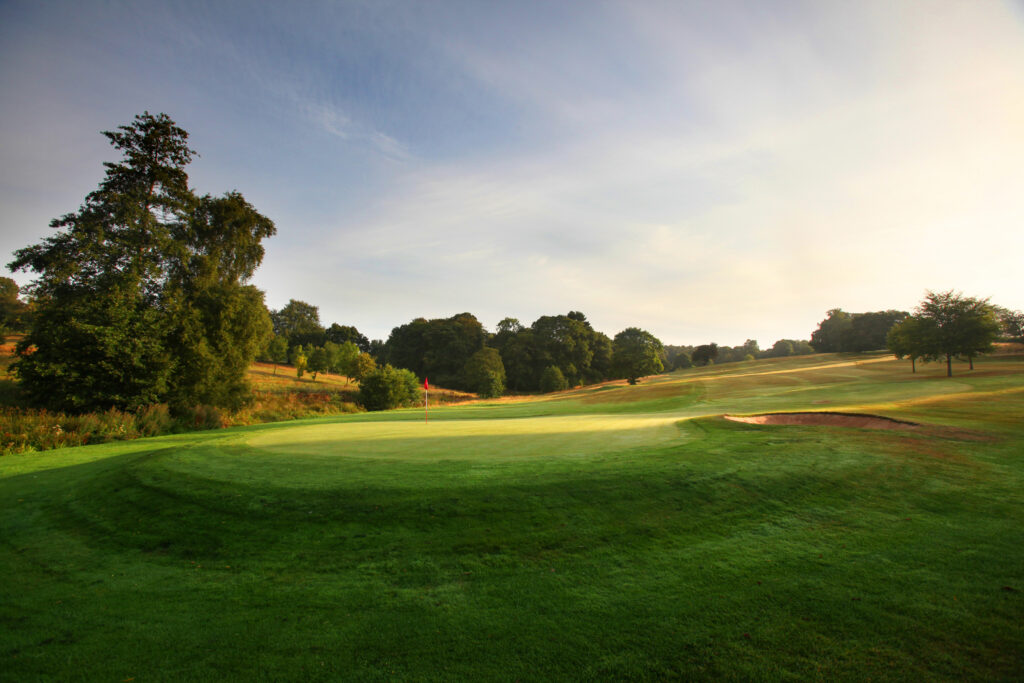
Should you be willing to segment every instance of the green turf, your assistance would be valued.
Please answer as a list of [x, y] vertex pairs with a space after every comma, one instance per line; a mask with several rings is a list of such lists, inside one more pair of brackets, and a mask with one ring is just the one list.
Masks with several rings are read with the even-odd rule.
[[[1016, 680], [1024, 667], [1024, 357], [990, 358], [948, 380], [937, 365], [911, 376], [908, 365], [880, 358], [817, 357], [690, 370], [638, 385], [589, 388], [542, 400], [488, 403], [437, 409], [425, 425], [421, 411], [350, 415], [0, 458], [0, 680], [619, 680], [623, 679]], [[910, 432], [822, 427], [765, 427], [724, 421], [718, 415], [782, 410], [869, 412], [925, 424]]]

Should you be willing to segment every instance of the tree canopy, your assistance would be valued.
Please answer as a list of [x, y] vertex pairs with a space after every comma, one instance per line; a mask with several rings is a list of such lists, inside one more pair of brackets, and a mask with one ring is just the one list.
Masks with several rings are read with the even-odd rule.
[[897, 323], [907, 317], [907, 312], [894, 310], [850, 314], [837, 307], [828, 311], [827, 318], [819, 323], [818, 328], [812, 333], [810, 343], [814, 350], [820, 353], [835, 352], [863, 352], [886, 348], [888, 331]]
[[952, 376], [952, 358], [961, 357], [968, 359], [972, 370], [974, 357], [990, 351], [1001, 330], [1001, 325], [994, 308], [987, 300], [964, 296], [951, 290], [939, 293], [928, 291], [925, 298], [915, 310], [915, 314], [896, 325], [888, 335], [888, 348], [898, 357], [909, 357], [915, 370], [917, 359], [930, 360], [946, 359], [947, 376]]
[[342, 344], [346, 342], [352, 342], [363, 352], [370, 352], [370, 343], [369, 339], [358, 331], [358, 329], [352, 326], [342, 326], [337, 323], [333, 323], [325, 332], [325, 337], [327, 341], [338, 344]]
[[421, 395], [420, 384], [415, 374], [407, 369], [397, 369], [386, 363], [383, 367], [377, 368], [361, 379], [358, 400], [365, 409], [370, 411], [383, 410], [410, 405], [418, 401]]
[[613, 366], [616, 374], [627, 379], [629, 384], [635, 385], [640, 377], [660, 373], [664, 368], [660, 356], [663, 346], [661, 342], [649, 332], [635, 327], [631, 327], [617, 334], [612, 342], [613, 354]]
[[12, 331], [21, 331], [28, 322], [29, 306], [20, 299], [20, 289], [13, 279], [6, 277], [0, 277], [0, 336]]
[[999, 337], [1000, 325], [993, 308], [986, 299], [967, 297], [951, 290], [939, 293], [929, 291], [914, 313], [925, 322], [921, 328], [923, 348], [926, 357], [933, 358], [945, 357], [947, 368], [947, 376], [952, 376], [952, 358], [957, 355], [969, 359], [973, 370], [973, 357], [991, 351], [993, 342]]
[[439, 385], [459, 389], [467, 389], [463, 369], [471, 357], [485, 345], [487, 335], [481, 323], [471, 313], [462, 313], [449, 318], [429, 320], [418, 318], [405, 325], [394, 328], [384, 346], [384, 356], [387, 362], [396, 367], [407, 368], [421, 377], [429, 377]]
[[719, 346], [715, 343], [697, 346], [691, 355], [692, 364], [699, 366], [705, 366], [714, 363], [718, 356]]
[[288, 304], [279, 310], [271, 311], [270, 315], [274, 334], [285, 337], [288, 341], [289, 346], [304, 346], [308, 345], [321, 346], [325, 340], [325, 331], [320, 322], [319, 308], [303, 301], [291, 299]]

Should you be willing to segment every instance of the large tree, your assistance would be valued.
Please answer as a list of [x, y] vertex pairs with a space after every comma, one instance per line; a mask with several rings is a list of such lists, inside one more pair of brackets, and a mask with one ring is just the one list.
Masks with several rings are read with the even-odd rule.
[[576, 386], [589, 377], [594, 354], [592, 342], [595, 333], [583, 314], [575, 310], [566, 315], [544, 316], [537, 319], [531, 326], [534, 351], [535, 370], [538, 376], [550, 365], [558, 368], [570, 386]]
[[966, 297], [960, 293], [951, 291], [937, 293], [928, 291], [924, 300], [920, 303], [915, 312], [916, 316], [923, 319], [922, 328], [927, 330], [927, 336], [922, 339], [925, 357], [935, 359], [944, 357], [947, 365], [947, 376], [952, 376], [952, 357], [967, 357], [972, 370], [974, 356], [990, 351], [1000, 332], [1000, 325], [993, 308], [986, 299]]
[[321, 325], [318, 307], [303, 301], [291, 299], [288, 304], [281, 309], [270, 312], [274, 334], [286, 337], [290, 346], [305, 345], [321, 346], [326, 338], [326, 333]]
[[844, 343], [847, 336], [852, 328], [854, 318], [848, 313], [839, 308], [829, 310], [826, 319], [820, 322], [818, 328], [811, 334], [810, 343], [817, 353], [839, 352], [847, 350]]
[[627, 379], [630, 385], [635, 385], [640, 377], [660, 373], [664, 368], [660, 357], [663, 347], [662, 343], [652, 334], [642, 329], [631, 327], [617, 334], [612, 343], [613, 354], [612, 358], [613, 368], [618, 375]]
[[916, 316], [909, 316], [891, 327], [887, 335], [887, 347], [898, 359], [910, 358], [912, 366], [912, 373], [916, 373], [916, 361], [920, 358], [925, 358], [929, 356], [934, 345], [933, 339], [935, 335], [934, 321]]
[[1002, 331], [1007, 339], [1019, 341], [1024, 341], [1024, 312], [1015, 310], [1011, 310], [998, 306], [994, 306], [993, 308], [1002, 326]]
[[370, 342], [368, 338], [362, 334], [353, 326], [344, 326], [334, 323], [325, 331], [325, 337], [327, 341], [339, 344], [350, 342], [355, 343], [361, 352], [370, 352]]
[[27, 396], [43, 407], [79, 411], [116, 407], [129, 409], [160, 401], [185, 404], [199, 402], [231, 407], [247, 392], [243, 374], [269, 328], [261, 292], [244, 284], [263, 258], [262, 239], [275, 233], [273, 223], [256, 212], [237, 192], [218, 198], [194, 196], [185, 169], [195, 153], [187, 145], [188, 134], [165, 115], [145, 112], [129, 124], [103, 134], [122, 155], [121, 161], [104, 163], [106, 174], [98, 189], [88, 195], [79, 210], [50, 222], [58, 233], [17, 252], [9, 267], [38, 274], [30, 289], [38, 314], [19, 348], [18, 373]]

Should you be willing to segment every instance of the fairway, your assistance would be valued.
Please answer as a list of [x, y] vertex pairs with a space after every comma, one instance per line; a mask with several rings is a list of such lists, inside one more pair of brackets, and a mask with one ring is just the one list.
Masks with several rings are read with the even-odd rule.
[[[421, 409], [345, 415], [0, 458], [0, 562], [0, 656], [4, 680], [776, 680], [1014, 680], [1024, 665], [1024, 356], [977, 359], [976, 370], [947, 379], [937, 364], [910, 373], [908, 363], [871, 355], [806, 357], [731, 364], [652, 378], [635, 387], [616, 382], [532, 399], [503, 400], [432, 409], [427, 423]], [[727, 422], [721, 415], [825, 411], [878, 415], [921, 425], [911, 431]]]

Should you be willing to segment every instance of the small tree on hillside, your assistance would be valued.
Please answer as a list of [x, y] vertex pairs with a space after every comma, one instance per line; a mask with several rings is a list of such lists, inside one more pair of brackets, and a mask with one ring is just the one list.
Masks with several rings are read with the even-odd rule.
[[377, 364], [372, 357], [367, 353], [361, 353], [357, 356], [353, 365], [351, 374], [349, 376], [361, 383], [368, 376], [377, 369]]
[[286, 338], [276, 335], [272, 335], [266, 345], [263, 355], [263, 359], [274, 364], [274, 374], [276, 375], [279, 364], [287, 363], [288, 357], [288, 344]]
[[934, 335], [934, 331], [931, 326], [931, 321], [915, 316], [911, 316], [894, 325], [890, 330], [887, 336], [887, 347], [898, 359], [909, 358], [912, 364], [912, 373], [916, 373], [916, 359], [928, 357], [930, 348], [933, 344], [931, 340]]
[[354, 378], [358, 371], [357, 363], [361, 353], [355, 342], [347, 341], [337, 345], [337, 350], [333, 358], [333, 370], [350, 378]]
[[322, 347], [316, 347], [310, 354], [307, 363], [307, 368], [311, 373], [314, 383], [319, 372], [327, 371], [329, 364], [329, 357], [327, 351]]

